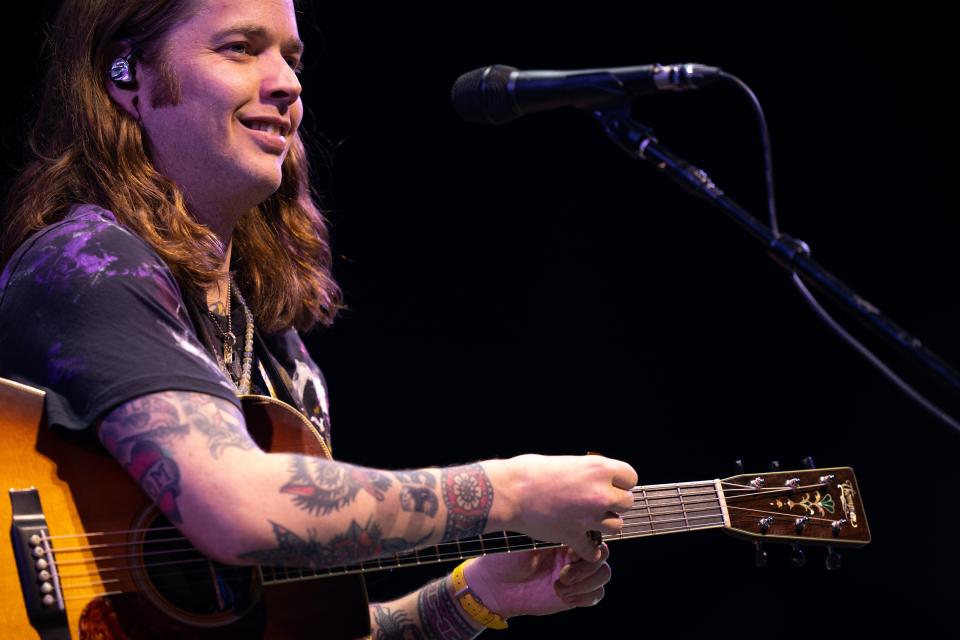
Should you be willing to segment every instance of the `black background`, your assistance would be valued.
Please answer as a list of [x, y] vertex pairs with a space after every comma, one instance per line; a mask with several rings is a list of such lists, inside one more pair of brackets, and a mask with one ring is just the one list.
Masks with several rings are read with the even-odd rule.
[[[600, 606], [542, 619], [516, 619], [498, 638], [547, 637], [578, 629], [592, 637], [668, 633], [679, 637], [796, 636], [835, 632], [849, 638], [902, 626], [957, 631], [951, 610], [957, 594], [955, 462], [960, 436], [914, 405], [819, 323], [762, 248], [719, 213], [613, 147], [588, 117], [572, 110], [546, 113], [494, 129], [460, 122], [449, 107], [448, 89], [460, 72], [498, 62], [524, 68], [578, 68], [687, 61], [718, 65], [750, 83], [765, 107], [772, 134], [781, 228], [811, 244], [814, 257], [949, 361], [960, 364], [957, 225], [953, 210], [955, 122], [953, 26], [932, 4], [839, 6], [835, 3], [551, 3], [540, 0], [522, 3], [315, 3], [305, 8], [307, 128], [331, 150], [332, 164], [317, 171], [333, 225], [337, 274], [351, 307], [332, 328], [307, 340], [332, 389], [335, 452], [342, 460], [388, 468], [458, 463], [530, 452], [579, 454], [591, 449], [632, 463], [645, 484], [730, 476], [739, 457], [750, 471], [765, 471], [771, 459], [790, 469], [811, 453], [820, 466], [852, 466], [857, 472], [874, 542], [844, 555], [844, 569], [828, 573], [816, 549], [804, 570], [790, 568], [786, 550], [772, 549], [769, 568], [756, 570], [751, 546], [713, 531], [614, 544], [614, 577]], [[747, 101], [730, 87], [642, 99], [636, 116], [656, 129], [661, 142], [707, 171], [730, 196], [765, 217], [759, 132]], [[4, 151], [12, 172], [39, 63], [39, 5], [8, 55]], [[920, 388], [960, 415], [957, 399], [844, 318], [845, 322]], [[369, 578], [372, 598], [395, 597], [445, 570], [434, 567]]]

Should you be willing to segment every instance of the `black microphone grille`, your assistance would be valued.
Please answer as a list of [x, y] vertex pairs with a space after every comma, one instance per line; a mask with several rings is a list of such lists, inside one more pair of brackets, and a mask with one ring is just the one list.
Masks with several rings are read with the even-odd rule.
[[503, 65], [492, 65], [465, 73], [456, 80], [451, 91], [451, 98], [454, 109], [460, 117], [469, 122], [488, 124], [499, 124], [511, 121], [523, 114], [516, 113], [507, 90], [510, 75], [516, 68]]

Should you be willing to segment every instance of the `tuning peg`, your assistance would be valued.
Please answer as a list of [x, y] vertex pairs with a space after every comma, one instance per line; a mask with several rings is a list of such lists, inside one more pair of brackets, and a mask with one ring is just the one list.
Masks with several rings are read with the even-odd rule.
[[847, 518], [841, 518], [836, 520], [831, 523], [832, 533], [834, 537], [839, 537], [841, 533], [843, 528], [847, 523]]
[[760, 532], [765, 535], [767, 534], [770, 528], [774, 521], [773, 517], [768, 516], [764, 516], [759, 519], [758, 523]]
[[768, 562], [768, 554], [759, 541], [755, 541], [754, 561], [756, 568], [763, 568], [767, 566]]
[[816, 468], [815, 462], [812, 456], [807, 456], [801, 460], [803, 467], [807, 469], [812, 469]]
[[769, 464], [769, 470], [772, 472], [778, 472], [780, 469], [780, 465], [778, 461], [771, 461]]
[[802, 548], [797, 544], [792, 544], [792, 553], [790, 559], [791, 565], [796, 568], [802, 568], [806, 563], [806, 555]]
[[742, 460], [743, 459], [735, 459], [734, 464], [735, 470], [737, 474], [742, 474], [746, 471], [744, 471], [744, 466]]
[[828, 571], [834, 571], [839, 570], [842, 566], [842, 557], [839, 551], [838, 551], [831, 545], [826, 546], [825, 566]]

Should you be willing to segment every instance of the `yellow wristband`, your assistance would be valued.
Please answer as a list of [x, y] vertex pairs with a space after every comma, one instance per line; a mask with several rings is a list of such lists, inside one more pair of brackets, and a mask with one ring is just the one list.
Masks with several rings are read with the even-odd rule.
[[455, 597], [462, 607], [473, 620], [486, 627], [494, 629], [503, 629], [507, 628], [506, 620], [501, 616], [487, 608], [479, 598], [473, 594], [465, 579], [464, 569], [470, 559], [457, 566], [452, 575]]

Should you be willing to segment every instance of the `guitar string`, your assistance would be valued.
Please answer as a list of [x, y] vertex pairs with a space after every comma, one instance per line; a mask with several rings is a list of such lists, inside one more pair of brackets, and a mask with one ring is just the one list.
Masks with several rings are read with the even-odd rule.
[[[719, 503], [711, 507], [692, 509], [685, 509], [686, 503], [675, 502], [670, 506], [680, 506], [681, 510], [664, 511], [662, 507], [657, 507], [660, 511], [653, 513], [641, 506], [631, 509], [632, 514], [623, 515], [624, 529], [633, 526], [645, 526], [655, 528], [668, 523], [716, 517], [723, 518]], [[137, 554], [97, 556], [89, 559], [57, 560], [58, 566], [68, 566], [102, 562], [140, 556], [150, 556], [197, 551], [191, 546], [155, 551], [144, 551]], [[120, 547], [143, 546], [150, 544], [181, 542], [188, 542], [184, 536], [138, 541], [130, 541], [85, 547], [53, 549], [54, 556], [110, 547]], [[510, 540], [530, 538], [522, 534], [507, 535], [504, 531], [502, 534], [487, 534], [487, 539], [481, 539], [443, 543], [432, 546], [439, 550], [439, 546], [460, 546], [464, 544], [497, 545], [502, 539], [506, 546], [506, 550], [510, 550]], [[779, 518], [792, 519], [802, 514], [784, 514], [779, 512], [733, 507], [729, 508], [735, 510], [748, 511], [775, 516]], [[812, 520], [832, 523], [836, 522], [830, 519], [813, 517]], [[663, 516], [684, 514], [684, 518], [667, 519]], [[707, 515], [689, 515], [707, 512]], [[649, 522], [634, 522], [638, 520], [645, 520]], [[619, 536], [615, 533], [604, 535]]]
[[[627, 535], [645, 533], [658, 533], [662, 531], [687, 529], [692, 530], [701, 528], [698, 524], [691, 527], [671, 527], [663, 526], [677, 522], [685, 522], [684, 518], [675, 518], [670, 520], [660, 519], [650, 523], [629, 523], [624, 525]], [[463, 555], [462, 545], [455, 553], [441, 553], [439, 544], [406, 554], [395, 554], [395, 558], [407, 557], [416, 558], [425, 553], [429, 559], [446, 555], [457, 557]], [[193, 564], [199, 562], [211, 562], [206, 556], [190, 559], [142, 563], [142, 568], [146, 569], [162, 566]], [[492, 551], [516, 551], [556, 546], [560, 543], [551, 543], [537, 542], [535, 546], [532, 541], [511, 547], [507, 541], [505, 548], [493, 547]], [[688, 520], [698, 520], [719, 519], [719, 522], [705, 523], [710, 527], [723, 525], [723, 513], [712, 513], [707, 515], [693, 516]], [[68, 573], [60, 572], [61, 581], [89, 577], [90, 573]], [[101, 567], [96, 571], [101, 574], [116, 571], [129, 571], [129, 566]], [[134, 559], [148, 554], [129, 554], [125, 556], [113, 556], [109, 560]], [[63, 566], [75, 566], [79, 564], [89, 564], [89, 562], [66, 561], [58, 563]], [[193, 551], [199, 555], [198, 551], [192, 547], [170, 550], [174, 552], [182, 552]], [[623, 534], [606, 534], [606, 539], [623, 539]], [[504, 540], [521, 537], [531, 540], [526, 536], [502, 536]], [[500, 535], [487, 541], [491, 543], [499, 541]], [[646, 528], [648, 531], [634, 531], [639, 528]], [[95, 559], [101, 563], [106, 559], [102, 558]], [[445, 542], [442, 546], [455, 546]], [[182, 575], [183, 571], [173, 573]], [[390, 568], [381, 566], [377, 568]], [[163, 551], [156, 554], [162, 555]]]
[[[658, 522], [655, 517], [681, 513], [696, 513], [703, 510], [691, 509], [686, 509], [687, 505], [693, 504], [716, 503], [717, 507], [711, 507], [710, 510], [720, 508], [718, 497], [708, 500], [685, 500], [679, 499], [675, 496], [652, 497], [648, 495], [643, 504], [638, 504], [639, 500], [635, 501], [635, 505], [623, 516], [624, 521], [639, 518], [646, 518]], [[101, 549], [113, 547], [166, 543], [187, 540], [183, 537], [174, 537], [149, 540], [130, 541], [117, 543], [105, 543], [80, 547], [70, 547], [54, 549], [54, 553], [64, 554], [79, 551]], [[650, 500], [667, 500], [666, 504], [650, 505]], [[682, 511], [664, 511], [663, 508], [680, 506]], [[171, 526], [152, 529], [153, 531], [172, 530], [177, 529]], [[47, 536], [48, 540], [70, 537], [81, 537], [83, 536]], [[111, 535], [108, 533], [102, 532], [88, 535]], [[152, 531], [148, 529], [131, 530], [137, 532]], [[762, 512], [777, 515], [782, 515], [774, 512]], [[709, 495], [706, 493], [699, 493], [693, 495]], [[125, 532], [114, 532], [114, 536]], [[153, 552], [144, 552], [145, 555]], [[526, 537], [521, 535], [513, 537]], [[652, 511], [658, 509], [657, 513]]]
[[[646, 509], [649, 513], [640, 513], [635, 516], [626, 516], [624, 520], [637, 519], [649, 519], [649, 523], [624, 524], [624, 531], [616, 534], [606, 534], [603, 539], [607, 540], [620, 539], [666, 532], [674, 530], [696, 530], [704, 527], [693, 526], [669, 527], [662, 527], [663, 524], [674, 522], [688, 521], [690, 516], [680, 519], [666, 520], [656, 517], [662, 515], [683, 513], [685, 514], [701, 512], [707, 510], [711, 511], [720, 508], [719, 501], [717, 498], [707, 501], [689, 501], [682, 499], [691, 495], [709, 495], [709, 492], [704, 492], [683, 494], [681, 491], [679, 497], [672, 493], [680, 488], [676, 486], [667, 486], [665, 489], [672, 495], [660, 497], [646, 495], [645, 505], [634, 506], [631, 511], [641, 511]], [[688, 504], [708, 502], [714, 502], [718, 505], [711, 509], [694, 509], [679, 511], [650, 513], [649, 500], [663, 500], [668, 498], [672, 498], [669, 505], [659, 505], [653, 508], [661, 508], [664, 506], [679, 506], [684, 507]], [[419, 551], [413, 554], [404, 554], [404, 558], [410, 558], [414, 561], [410, 564], [421, 564], [425, 562], [435, 562], [443, 560], [442, 556], [449, 555], [452, 557], [463, 557], [462, 549], [458, 549], [458, 551], [451, 554], [440, 554], [440, 545], [436, 545], [432, 548], [437, 551], [425, 560], [419, 558]], [[494, 549], [494, 551], [508, 551], [526, 549], [532, 549], [539, 547], [557, 546], [555, 543], [538, 543], [534, 544], [526, 543], [519, 548], [516, 546], [511, 550], [508, 541], [505, 549]], [[160, 563], [145, 564], [144, 566], [158, 565], [163, 564], [167, 565], [178, 564], [202, 562], [210, 562], [205, 558], [198, 558], [193, 560], [175, 561]], [[520, 535], [507, 536], [505, 533], [503, 536], [496, 536], [485, 541], [489, 544], [498, 542], [502, 538], [506, 541], [510, 538], [525, 538], [530, 539], [526, 536]], [[713, 517], [721, 519], [721, 522], [708, 524], [707, 528], [723, 526], [722, 514], [713, 514], [708, 516], [694, 516], [693, 519], [701, 519]], [[786, 516], [781, 513], [733, 507], [735, 509], [770, 514], [776, 517], [789, 519], [793, 514]], [[140, 554], [135, 554], [127, 557], [134, 557], [148, 555], [185, 551], [197, 551], [191, 547], [187, 549], [159, 552], [147, 552]], [[154, 529], [141, 529], [136, 531], [140, 532], [144, 531], [171, 530], [176, 527], [159, 527]], [[631, 527], [647, 527], [646, 531], [632, 533], [627, 530]], [[176, 538], [167, 538], [153, 541], [151, 542], [169, 542], [177, 540]], [[368, 570], [366, 571], [374, 570], [374, 567], [360, 567], [359, 571]], [[637, 487], [633, 491], [644, 491], [648, 487]], [[828, 519], [820, 518], [814, 518], [814, 520], [821, 520], [825, 522], [833, 522]], [[712, 484], [703, 483], [699, 487], [704, 488]], [[747, 490], [758, 493], [751, 485]], [[457, 543], [442, 543], [446, 546], [452, 546]], [[483, 547], [483, 540], [478, 539], [477, 542]], [[121, 559], [125, 556], [117, 556], [110, 559]], [[789, 491], [794, 491], [799, 489], [789, 488], [784, 488]], [[77, 536], [56, 536], [59, 537], [79, 537]], [[373, 560], [361, 562], [373, 563]], [[60, 564], [66, 564], [71, 561], [65, 561]], [[290, 569], [286, 569], [284, 573], [289, 573]], [[63, 576], [68, 579], [74, 576]], [[105, 534], [89, 534], [92, 535], [107, 535]], [[103, 561], [102, 557], [93, 561], [99, 560]], [[648, 490], [655, 490], [651, 486]], [[471, 541], [465, 541], [470, 545]], [[183, 537], [178, 540], [185, 540]], [[54, 550], [57, 551], [67, 551], [65, 550]], [[716, 491], [712, 493], [716, 496]], [[98, 545], [99, 548], [104, 545]], [[47, 537], [52, 539], [52, 536]]]
[[[152, 531], [177, 530], [175, 526], [147, 528], [92, 533], [49, 535], [44, 538], [53, 541], [58, 539], [77, 538], [87, 538], [96, 536], [119, 535], [126, 535], [134, 533], [140, 533]], [[678, 504], [677, 496], [674, 492], [671, 496], [653, 497], [647, 498], [650, 500], [665, 500], [669, 499]], [[636, 495], [645, 488], [638, 486], [631, 490], [635, 495], [635, 504], [639, 501]], [[68, 548], [71, 550], [85, 550], [94, 548], [98, 545], [89, 545], [84, 547], [78, 547]], [[712, 492], [704, 492], [696, 494], [684, 494], [684, 497], [691, 495], [712, 495], [716, 496], [716, 490]], [[704, 488], [708, 486], [713, 487], [712, 483], [702, 485]], [[638, 509], [641, 507], [633, 506], [631, 510]], [[717, 501], [720, 499], [715, 497], [712, 501]], [[64, 551], [62, 548], [56, 551]]]
[[[522, 534], [507, 535], [504, 531], [502, 535], [488, 534], [486, 539], [467, 540], [433, 545], [404, 555], [415, 557], [423, 552], [442, 556], [441, 547], [448, 549], [457, 548], [451, 555], [457, 556], [463, 553], [463, 546], [478, 545], [481, 552], [489, 550], [513, 551], [521, 548], [528, 549], [553, 545], [558, 543], [533, 542], [531, 538]], [[150, 556], [159, 556], [182, 553], [200, 553], [193, 546], [186, 546], [164, 550], [66, 560], [57, 560], [58, 566], [80, 566]], [[651, 520], [650, 522], [625, 522], [621, 533], [603, 534], [606, 539], [621, 539], [625, 533], [628, 537], [638, 528], [645, 528], [652, 532], [675, 529], [663, 525], [675, 522], [684, 522], [683, 518], [670, 519], [652, 518], [646, 514], [641, 514], [639, 518]], [[687, 521], [714, 518], [721, 519], [718, 524], [722, 525], [723, 513], [711, 513], [707, 515], [687, 517]], [[143, 567], [180, 562], [189, 563], [199, 559], [153, 563], [144, 563]], [[186, 537], [156, 539], [152, 542], [173, 542], [186, 541]], [[704, 511], [714, 511], [714, 508], [713, 509], [689, 510], [688, 513], [698, 513]], [[115, 546], [133, 546], [134, 542]], [[65, 550], [54, 550], [55, 556]], [[529, 541], [518, 544], [517, 539]], [[122, 566], [107, 569], [123, 569]], [[510, 545], [510, 540], [514, 540], [514, 546]]]
[[[332, 569], [325, 570], [321, 573], [309, 569], [281, 567], [277, 568], [272, 568], [274, 575], [271, 581], [289, 581], [291, 571], [301, 574], [291, 580], [302, 580], [333, 575], [362, 572], [368, 572], [392, 567], [382, 567], [382, 559], [371, 559], [362, 561], [357, 565], [345, 566], [342, 571], [336, 571]], [[646, 536], [673, 531], [698, 530], [725, 526], [721, 514], [715, 514], [711, 516], [694, 516], [699, 519], [714, 517], [721, 521], [697, 526], [662, 527], [649, 523], [626, 525], [625, 529], [632, 527], [646, 527], [644, 531], [604, 535], [604, 540], [611, 540]], [[440, 545], [435, 545], [435, 552], [428, 554], [426, 558], [421, 557], [420, 551], [395, 556], [392, 564], [398, 567], [419, 565], [445, 561], [450, 559], [465, 557], [462, 549], [452, 553], [440, 553]], [[555, 543], [526, 543], [519, 546], [492, 549], [493, 552], [515, 551], [560, 546]], [[163, 563], [156, 563], [144, 566], [169, 565], [204, 562], [211, 562], [205, 558], [197, 558], [189, 561], [174, 561]], [[783, 518], [782, 514], [751, 509], [737, 508], [737, 509], [771, 514]], [[658, 520], [654, 524], [661, 525], [670, 522], [680, 522], [686, 519], [676, 519], [668, 521]], [[226, 578], [220, 577], [229, 581], [247, 580], [247, 577], [230, 577]], [[82, 587], [96, 586], [96, 582], [87, 582]], [[81, 585], [65, 585], [71, 589], [82, 588]], [[496, 542], [501, 536], [496, 536], [486, 542]], [[277, 572], [281, 572], [286, 576], [282, 578], [276, 578]], [[521, 537], [527, 536], [508, 536], [504, 535], [502, 539]], [[475, 555], [476, 548], [470, 552], [466, 555]], [[831, 520], [821, 518], [813, 518], [827, 522]], [[64, 576], [70, 580], [76, 576]], [[183, 572], [177, 573], [182, 576], [187, 574]], [[429, 547], [422, 552], [430, 551]], [[377, 562], [377, 566], [373, 566], [373, 562]], [[263, 569], [272, 569], [267, 566]]]
[[[186, 537], [179, 536], [140, 541], [136, 540], [83, 547], [53, 548], [52, 552], [55, 557], [83, 551], [95, 551], [110, 548], [141, 546], [150, 543], [155, 544], [188, 541]], [[69, 566], [132, 557], [161, 555], [167, 553], [178, 553], [197, 550], [192, 546], [186, 546], [170, 550], [146, 551], [136, 554], [95, 556], [91, 559], [57, 560], [58, 566]], [[659, 519], [658, 516], [675, 515], [684, 511], [659, 512], [654, 514], [642, 513], [646, 509], [637, 507], [630, 510], [640, 512], [633, 516], [627, 515], [623, 517], [624, 526], [655, 526], [659, 524], [680, 521], [684, 519]], [[531, 538], [523, 534], [503, 535], [491, 532], [486, 539], [481, 538], [439, 543], [426, 548], [445, 546], [451, 547], [466, 544], [498, 544], [502, 539], [509, 548], [509, 540]], [[711, 508], [686, 510], [687, 514], [718, 511], [720, 507], [718, 502], [716, 507]], [[691, 519], [707, 517], [722, 517], [722, 513], [714, 513], [707, 516], [695, 516]], [[649, 519], [651, 523], [635, 523], [629, 522], [638, 519]], [[618, 536], [614, 533], [605, 535]]]
[[[636, 495], [645, 491], [648, 493], [646, 499], [638, 498], [646, 502], [667, 500], [672, 505], [679, 505], [680, 501], [675, 492], [677, 488], [666, 485], [635, 486], [631, 491]], [[175, 526], [146, 528], [75, 534], [65, 534], [45, 536], [45, 539], [53, 541], [58, 539], [77, 538], [87, 538], [114, 535], [125, 535], [153, 531], [176, 530]], [[819, 487], [824, 485], [818, 484], [791, 489], [787, 487], [781, 487], [757, 490], [752, 487], [743, 487], [752, 495], [743, 495], [725, 496], [728, 503], [739, 498], [750, 498], [762, 493], [798, 491], [813, 487]], [[690, 488], [714, 488], [712, 492], [684, 493], [681, 497], [717, 495], [713, 483], [698, 483], [698, 485], [690, 485]], [[653, 491], [662, 491], [670, 491], [670, 495], [656, 496], [649, 493]], [[691, 504], [694, 502], [685, 500], [683, 504]], [[664, 505], [651, 505], [653, 509]], [[719, 498], [713, 498], [710, 502], [719, 500]], [[664, 489], [658, 489], [653, 487], [664, 487]], [[641, 507], [631, 507], [636, 510]]]
[[[414, 553], [394, 554], [392, 564], [385, 566], [376, 566], [377, 559], [370, 559], [342, 567], [315, 570], [295, 567], [277, 567], [263, 566], [263, 570], [271, 570], [275, 573], [300, 573], [296, 576], [284, 578], [271, 577], [265, 580], [264, 585], [322, 578], [339, 575], [347, 575], [355, 573], [367, 573], [382, 570], [445, 562], [495, 553], [506, 552], [503, 548], [483, 553], [457, 552], [431, 554], [425, 558], [418, 558]], [[666, 527], [649, 531], [629, 533], [621, 536], [616, 534], [604, 535], [605, 540], [629, 539], [648, 536], [662, 533], [703, 530], [720, 527], [723, 521], [689, 527]], [[166, 574], [151, 572], [151, 576], [159, 577], [165, 575], [187, 575], [191, 574], [209, 576], [208, 570], [205, 568], [189, 572], [172, 572]], [[538, 548], [552, 548], [562, 546], [558, 543], [538, 543], [535, 548], [532, 544], [513, 549], [513, 551], [526, 551]], [[97, 585], [95, 580], [83, 585], [62, 584], [64, 592], [69, 590], [75, 591]], [[206, 558], [199, 558], [191, 561], [172, 561], [164, 565], [212, 562]], [[229, 582], [248, 581], [250, 576], [219, 577]], [[187, 582], [185, 584], [199, 584], [208, 582], [210, 578], [199, 581]], [[133, 578], [114, 578], [107, 581], [114, 582]], [[256, 571], [256, 566], [248, 566], [249, 571]], [[237, 569], [245, 569], [241, 565]], [[79, 575], [75, 577], [88, 577]], [[99, 597], [95, 595], [87, 597]]]
[[[653, 506], [649, 509], [644, 506], [637, 506], [633, 507], [622, 515], [622, 519], [625, 523], [637, 519], [648, 519], [657, 523], [671, 521], [659, 519], [663, 516], [685, 513], [691, 514], [695, 513], [721, 511], [719, 500], [683, 501], [683, 505], [677, 500], [669, 504]], [[142, 546], [180, 541], [187, 541], [186, 537], [179, 536], [142, 540], [130, 540], [118, 542], [75, 547], [66, 547], [54, 548], [54, 555], [62, 555], [84, 551], [93, 551], [116, 547], [133, 546]], [[711, 507], [676, 510], [663, 510], [669, 507], [692, 505], [713, 504]], [[491, 540], [499, 540], [502, 536], [491, 532]], [[164, 527], [157, 530], [166, 530], [175, 529], [174, 527]], [[522, 534], [518, 534], [512, 537], [527, 537]], [[440, 543], [444, 544], [456, 544], [454, 543]]]
[[[746, 511], [763, 514], [779, 516], [785, 515], [779, 512], [769, 511], [739, 507], [730, 507], [730, 509], [734, 509], [740, 511]], [[809, 518], [810, 521], [814, 521], [828, 523], [832, 526], [836, 520], [829, 518], [817, 517], [810, 515], [812, 516], [803, 516]], [[788, 518], [796, 518], [801, 517], [801, 514], [788, 514]]]
[[[725, 526], [721, 513], [705, 516], [694, 516], [694, 519], [718, 518], [717, 522], [705, 523], [701, 525], [669, 527], [661, 526], [673, 522], [682, 522], [687, 519], [659, 520], [649, 523], [625, 524], [624, 531], [618, 534], [605, 534], [604, 540], [612, 540], [652, 535], [674, 531], [695, 530]], [[443, 561], [447, 559], [465, 557], [462, 548], [450, 553], [440, 553], [440, 544], [413, 552], [404, 554], [395, 554], [393, 562], [388, 560], [388, 565], [407, 566]], [[533, 541], [512, 547], [508, 545], [504, 548], [495, 547], [482, 551], [483, 556], [488, 552], [502, 552], [554, 547], [559, 545], [555, 543], [531, 543]], [[291, 571], [299, 572], [303, 579], [349, 572], [345, 571], [323, 570], [321, 574], [309, 569], [287, 568], [273, 568], [275, 574], [279, 571], [289, 576]], [[362, 560], [353, 572], [393, 568], [390, 566], [384, 567], [381, 559]], [[143, 564], [144, 568], [162, 565], [178, 565], [210, 561], [203, 557], [190, 560], [173, 561]], [[501, 537], [505, 540], [520, 537], [530, 539], [525, 536], [504, 536], [491, 537], [487, 542], [492, 543], [497, 542]], [[792, 517], [774, 512], [762, 512], [772, 514], [788, 521]], [[477, 549], [472, 549], [465, 555], [476, 555]], [[84, 575], [66, 575], [65, 580]], [[126, 558], [137, 558], [138, 554], [131, 554]], [[114, 567], [113, 570], [121, 570], [126, 567]], [[78, 585], [64, 585], [73, 589]], [[441, 545], [448, 547], [454, 546], [448, 543]], [[831, 521], [816, 517], [815, 520]], [[199, 553], [191, 547], [187, 550]], [[303, 576], [303, 571], [307, 571], [308, 575]], [[122, 555], [114, 559], [123, 559]], [[643, 530], [636, 531], [637, 527]], [[759, 510], [743, 509], [750, 511]]]

